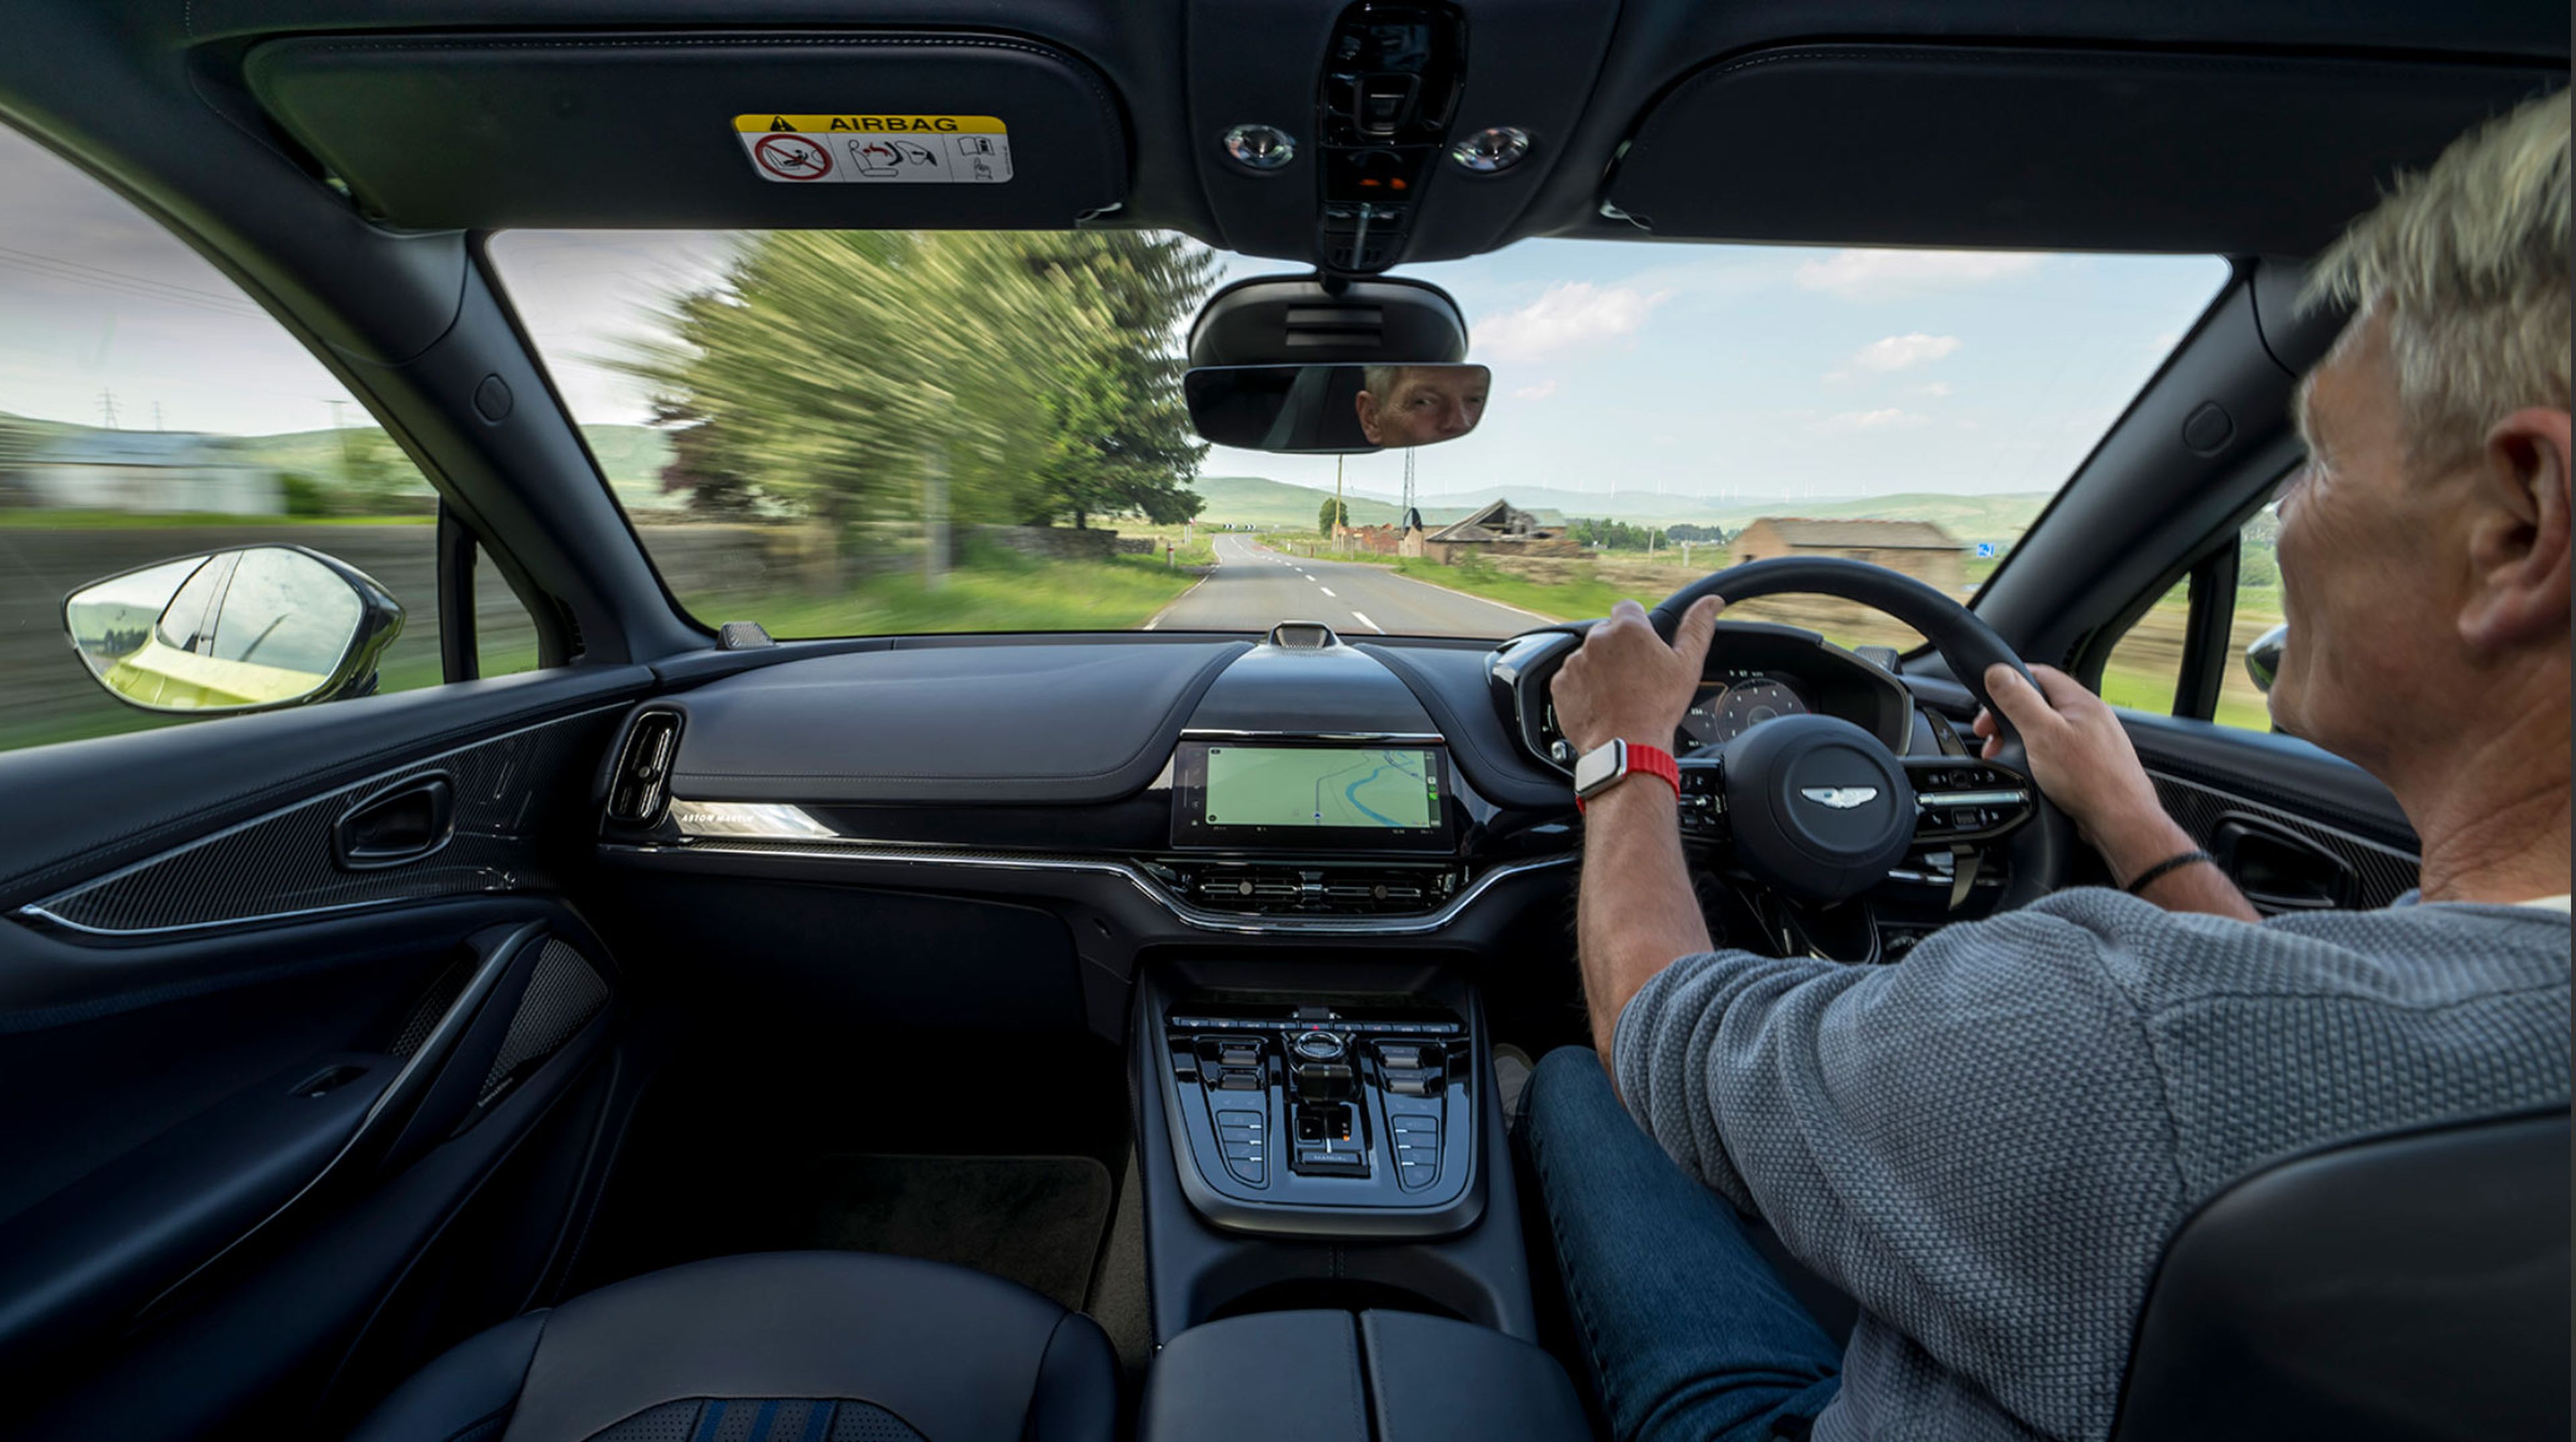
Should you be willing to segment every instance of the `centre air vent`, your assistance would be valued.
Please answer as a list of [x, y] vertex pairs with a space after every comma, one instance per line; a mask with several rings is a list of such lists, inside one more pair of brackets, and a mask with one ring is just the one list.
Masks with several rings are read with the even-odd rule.
[[680, 714], [665, 709], [641, 712], [630, 727], [612, 773], [607, 808], [608, 819], [623, 826], [651, 826], [660, 820], [669, 800], [669, 774], [682, 724]]

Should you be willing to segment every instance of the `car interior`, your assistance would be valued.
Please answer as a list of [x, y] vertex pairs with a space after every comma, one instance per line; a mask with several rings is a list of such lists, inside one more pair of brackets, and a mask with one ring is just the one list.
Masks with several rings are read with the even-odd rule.
[[[2267, 912], [2390, 904], [2416, 883], [2416, 838], [2384, 787], [2295, 738], [2216, 723], [2243, 526], [2300, 458], [2291, 393], [2344, 318], [2298, 305], [2306, 257], [2469, 125], [2567, 81], [2565, 9], [2504, 0], [2026, 5], [2010, 0], [985, 0], [17, 0], [0, 55], [0, 120], [150, 216], [233, 281], [367, 407], [437, 491], [441, 684], [369, 694], [401, 607], [331, 549], [229, 552], [157, 577], [295, 596], [241, 654], [147, 609], [113, 655], [83, 626], [125, 604], [82, 590], [64, 613], [94, 681], [139, 705], [256, 712], [0, 754], [0, 1349], [13, 1437], [493, 1439], [1579, 1438], [1604, 1435], [1496, 1080], [1495, 1052], [1587, 1042], [1571, 920], [1583, 829], [1547, 687], [1587, 624], [1533, 620], [1508, 637], [1392, 634], [1290, 608], [1238, 627], [781, 638], [684, 607], [620, 501], [493, 256], [518, 231], [1161, 231], [1264, 266], [1211, 296], [1180, 344], [1203, 434], [1289, 454], [1360, 451], [1351, 409], [1380, 366], [1468, 367], [1480, 356], [1461, 305], [1405, 270], [1540, 240], [2223, 256], [2221, 288], [1973, 597], [1849, 558], [1782, 556], [1689, 582], [1652, 613], [1666, 635], [1697, 596], [1827, 595], [1895, 617], [1922, 645], [1857, 649], [1778, 621], [1723, 620], [1710, 678], [1790, 687], [1806, 719], [1714, 710], [1682, 746], [1683, 839], [1720, 944], [1890, 966], [1933, 931], [2109, 876], [2020, 765], [1965, 741], [1992, 663], [2048, 662], [2092, 683], [2130, 622], [2177, 585], [2190, 596], [2172, 714], [2120, 713], [2166, 805]], [[2170, 1244], [2139, 1319], [2117, 1439], [2536, 1437], [2568, 1430], [2568, 1118], [2564, 1109], [2386, 1137], [2278, 1162], [2205, 1206]], [[476, 580], [526, 609], [534, 669], [478, 676]], [[871, 184], [925, 155], [919, 135], [988, 183]], [[1839, 1335], [1853, 1305], [1780, 1254], [1801, 1301]], [[1277, 805], [1367, 768], [1343, 813]], [[1884, 792], [1815, 822], [1787, 796]], [[834, 122], [913, 116], [906, 135]]]

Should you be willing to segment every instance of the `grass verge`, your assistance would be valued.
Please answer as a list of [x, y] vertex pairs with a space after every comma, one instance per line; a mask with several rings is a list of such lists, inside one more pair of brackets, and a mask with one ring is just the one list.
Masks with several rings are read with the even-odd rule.
[[728, 589], [682, 596], [689, 612], [710, 624], [731, 619], [754, 620], [779, 639], [910, 633], [1130, 629], [1140, 625], [1199, 579], [1191, 569], [1168, 567], [1162, 556], [1119, 556], [1105, 562], [1035, 560], [995, 551], [972, 555], [933, 590], [916, 570], [871, 577], [833, 595]]

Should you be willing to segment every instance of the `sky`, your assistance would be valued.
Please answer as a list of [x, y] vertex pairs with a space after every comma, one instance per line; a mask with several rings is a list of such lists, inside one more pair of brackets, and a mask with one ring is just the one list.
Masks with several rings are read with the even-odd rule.
[[[2050, 491], [2063, 482], [2219, 290], [2227, 270], [2217, 258], [1858, 250], [1537, 240], [1464, 261], [1405, 267], [1399, 273], [1447, 287], [1470, 317], [1471, 357], [1494, 370], [1488, 415], [1476, 434], [1414, 456], [1424, 498], [1536, 485], [1598, 494], [1837, 499], [1910, 491], [1978, 493]], [[155, 428], [258, 434], [361, 423], [363, 411], [308, 353], [207, 263], [95, 182], [0, 126], [0, 411], [86, 423]], [[629, 423], [645, 419], [643, 394], [603, 364], [644, 333], [656, 299], [717, 278], [734, 240], [714, 233], [519, 233], [497, 236], [492, 249], [504, 283], [579, 421]], [[1202, 469], [1331, 486], [1334, 460], [1218, 449]], [[1345, 463], [1350, 488], [1390, 496], [1400, 488], [1402, 456], [1386, 452]], [[1295, 269], [1283, 262], [1223, 256], [1221, 280]]]

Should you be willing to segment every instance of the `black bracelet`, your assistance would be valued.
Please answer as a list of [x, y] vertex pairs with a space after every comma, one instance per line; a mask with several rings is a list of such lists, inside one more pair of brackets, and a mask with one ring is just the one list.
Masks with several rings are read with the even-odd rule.
[[2215, 864], [2215, 858], [2204, 850], [2194, 849], [2171, 857], [2147, 869], [2127, 884], [2124, 890], [2133, 895], [2142, 895], [2144, 888], [2167, 874], [2183, 867], [2199, 863]]

